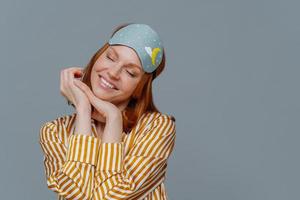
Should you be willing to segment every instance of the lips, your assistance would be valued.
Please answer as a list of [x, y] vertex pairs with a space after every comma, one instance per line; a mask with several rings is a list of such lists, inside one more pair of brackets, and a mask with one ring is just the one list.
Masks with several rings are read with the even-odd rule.
[[[103, 76], [99, 75], [100, 81], [103, 82], [105, 81], [106, 82], [110, 85], [114, 87], [110, 89], [113, 89], [117, 90], [119, 89], [115, 86], [117, 85], [115, 85], [113, 83], [109, 81], [105, 78]], [[101, 79], [104, 79], [104, 81], [101, 81]]]

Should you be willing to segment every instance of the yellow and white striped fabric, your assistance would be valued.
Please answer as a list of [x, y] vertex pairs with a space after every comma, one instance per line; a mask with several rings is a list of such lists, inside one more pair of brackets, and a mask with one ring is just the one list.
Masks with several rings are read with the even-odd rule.
[[84, 200], [102, 200], [106, 199], [113, 200], [137, 200], [141, 199], [148, 200], [164, 200], [168, 199], [164, 182], [166, 177], [167, 161], [174, 148], [176, 135], [175, 120], [169, 115], [156, 112], [151, 112], [143, 115], [129, 134], [122, 133], [122, 142], [116, 143], [102, 143], [100, 138], [97, 137], [95, 124], [92, 118], [92, 136], [74, 134], [76, 113], [59, 117], [55, 120], [44, 123], [40, 129], [39, 141], [44, 155], [44, 166], [47, 184], [48, 188], [57, 193], [59, 200], [69, 199]]

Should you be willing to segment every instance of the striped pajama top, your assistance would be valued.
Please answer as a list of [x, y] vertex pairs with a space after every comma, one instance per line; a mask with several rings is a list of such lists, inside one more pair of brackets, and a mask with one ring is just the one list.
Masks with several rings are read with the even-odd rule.
[[43, 160], [46, 182], [49, 189], [57, 193], [57, 199], [62, 200], [68, 199], [89, 200], [99, 200], [110, 199], [119, 200], [123, 199], [132, 200], [167, 200], [168, 198], [164, 181], [166, 179], [167, 161], [174, 148], [176, 135], [175, 120], [173, 116], [157, 112], [149, 112], [143, 114], [134, 128], [128, 134], [122, 133], [122, 142], [114, 143], [102, 143], [101, 138], [97, 138], [94, 118], [92, 121], [92, 135], [88, 135], [74, 134], [76, 113], [68, 115], [61, 116], [51, 121], [45, 123], [40, 127], [39, 141], [43, 154]]

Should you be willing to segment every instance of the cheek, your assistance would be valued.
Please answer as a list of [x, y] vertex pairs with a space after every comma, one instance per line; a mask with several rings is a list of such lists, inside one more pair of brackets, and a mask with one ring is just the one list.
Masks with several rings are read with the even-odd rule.
[[98, 74], [97, 76], [96, 72], [92, 71], [91, 76], [91, 85], [93, 92], [95, 88], [96, 87], [98, 79], [97, 81]]
[[93, 68], [96, 70], [99, 70], [103, 68], [108, 65], [108, 63], [106, 59], [100, 56], [96, 61], [94, 64]]
[[125, 83], [126, 89], [126, 91], [130, 93], [132, 93], [134, 91], [137, 86], [137, 82], [132, 80], [128, 80], [126, 84]]
[[102, 67], [103, 62], [102, 62], [99, 60], [95, 62], [93, 68], [94, 71], [97, 70], [101, 69]]

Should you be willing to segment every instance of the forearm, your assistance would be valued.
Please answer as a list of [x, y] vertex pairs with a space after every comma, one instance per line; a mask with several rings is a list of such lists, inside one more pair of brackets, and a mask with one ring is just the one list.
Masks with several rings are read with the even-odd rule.
[[120, 115], [114, 115], [116, 116], [111, 116], [107, 118], [105, 129], [101, 139], [102, 141], [102, 143], [117, 143], [122, 142], [122, 135], [123, 131], [122, 116]]
[[74, 134], [91, 135], [92, 135], [91, 124], [91, 115], [90, 111], [86, 110], [77, 110], [76, 120], [75, 125], [75, 132]]

